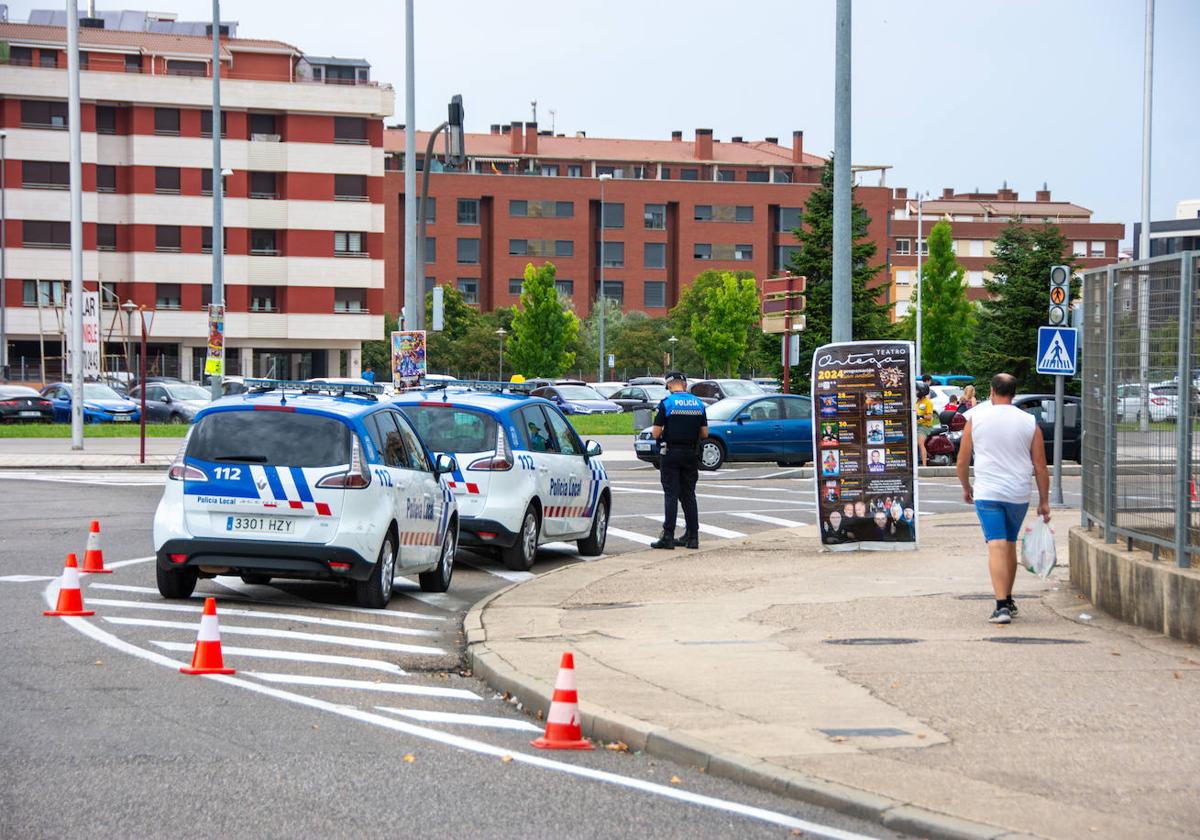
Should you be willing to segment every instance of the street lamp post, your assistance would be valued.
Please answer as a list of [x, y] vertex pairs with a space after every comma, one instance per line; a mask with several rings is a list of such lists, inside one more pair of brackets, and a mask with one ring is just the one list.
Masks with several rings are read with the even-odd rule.
[[133, 378], [132, 359], [131, 343], [132, 341], [132, 323], [133, 313], [137, 310], [137, 306], [128, 298], [125, 303], [119, 307], [126, 313], [127, 319], [127, 324], [125, 332], [125, 346], [127, 382], [132, 382]]
[[670, 347], [670, 366], [672, 370], [675, 368], [675, 347], [679, 339], [673, 335], [668, 340]]
[[503, 382], [503, 362], [504, 342], [507, 332], [503, 327], [499, 327], [495, 332], [499, 340], [499, 372], [498, 381]]
[[599, 288], [598, 303], [600, 308], [599, 319], [599, 362], [597, 382], [605, 381], [604, 371], [605, 359], [605, 336], [606, 302], [604, 282], [605, 256], [605, 183], [613, 178], [612, 174], [601, 174], [599, 178], [600, 184], [600, 251]]
[[927, 193], [918, 193], [917, 198], [918, 220], [918, 229], [915, 244], [917, 260], [916, 299], [916, 372], [919, 376], [923, 371], [922, 340], [923, 314], [923, 293], [922, 254], [923, 232], [923, 199]]

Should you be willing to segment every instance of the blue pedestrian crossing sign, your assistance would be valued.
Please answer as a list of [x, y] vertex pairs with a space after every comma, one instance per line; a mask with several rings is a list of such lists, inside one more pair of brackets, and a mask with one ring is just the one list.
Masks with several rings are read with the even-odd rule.
[[1078, 329], [1066, 327], [1050, 327], [1044, 326], [1039, 328], [1036, 370], [1040, 374], [1075, 376], [1077, 369]]

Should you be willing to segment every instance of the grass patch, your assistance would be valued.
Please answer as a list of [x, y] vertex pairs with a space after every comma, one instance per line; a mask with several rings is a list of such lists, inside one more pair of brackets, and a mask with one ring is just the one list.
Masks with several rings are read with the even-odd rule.
[[[1157, 432], [1174, 432], [1177, 428], [1177, 423], [1168, 421], [1152, 421], [1149, 425], [1149, 430]], [[1140, 424], [1135, 421], [1126, 422], [1122, 421], [1117, 423], [1116, 427], [1118, 432], [1136, 432], [1140, 431]], [[1193, 424], [1193, 429], [1200, 430], [1200, 420]]]
[[618, 435], [633, 435], [633, 412], [623, 412], [619, 414], [591, 415], [569, 415], [567, 418], [581, 436]]
[[[0, 425], [0, 438], [71, 438], [71, 425], [67, 423], [55, 423], [53, 424], [16, 424]], [[83, 424], [84, 438], [139, 438], [139, 423], [125, 424], [105, 423], [103, 424]], [[190, 427], [186, 424], [147, 423], [146, 428], [146, 437], [165, 438], [182, 438]]]

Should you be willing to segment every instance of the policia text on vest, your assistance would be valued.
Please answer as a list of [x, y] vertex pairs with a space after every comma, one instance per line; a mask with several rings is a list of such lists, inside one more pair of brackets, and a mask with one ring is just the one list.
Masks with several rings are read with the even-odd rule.
[[[707, 419], [703, 401], [685, 391], [686, 379], [682, 373], [673, 370], [666, 376], [666, 383], [671, 392], [658, 406], [654, 419], [652, 433], [660, 442], [660, 477], [664, 493], [665, 510], [662, 532], [658, 540], [651, 544], [652, 548], [673, 549], [677, 544], [689, 548], [698, 548], [698, 512], [695, 492], [698, 476], [697, 444], [707, 436]], [[674, 538], [678, 503], [682, 504], [685, 521], [685, 531], [681, 541]]]

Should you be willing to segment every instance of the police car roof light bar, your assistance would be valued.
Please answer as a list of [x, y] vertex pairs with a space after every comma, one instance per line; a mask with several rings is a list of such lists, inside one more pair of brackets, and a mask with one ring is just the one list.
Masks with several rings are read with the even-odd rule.
[[506, 392], [527, 394], [533, 390], [533, 383], [516, 383], [499, 381], [479, 380], [454, 380], [456, 381], [439, 383], [421, 387], [426, 390], [484, 391], [498, 393]]
[[385, 393], [383, 386], [363, 383], [343, 383], [319, 381], [291, 380], [283, 380], [260, 378], [247, 378], [243, 381], [249, 392], [257, 394], [273, 391], [290, 391], [308, 394], [326, 394], [345, 397], [352, 396], [375, 399], [376, 395]]

